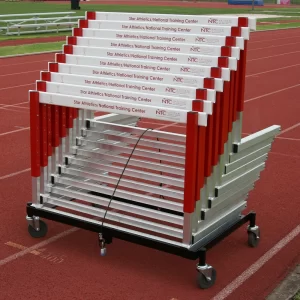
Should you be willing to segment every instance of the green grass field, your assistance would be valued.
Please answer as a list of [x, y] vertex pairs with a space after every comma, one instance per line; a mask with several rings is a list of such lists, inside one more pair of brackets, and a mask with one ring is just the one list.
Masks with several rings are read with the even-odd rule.
[[50, 43], [40, 43], [24, 45], [14, 46], [0, 47], [0, 57], [3, 56], [17, 55], [21, 54], [30, 53], [34, 53], [52, 51], [60, 51], [64, 42], [54, 42]]
[[293, 300], [300, 300], [300, 290], [293, 298]]
[[[290, 18], [275, 17], [275, 18], [258, 19], [257, 22], [279, 22], [283, 19], [289, 19], [297, 20], [297, 22], [286, 23], [282, 24], [257, 24], [257, 30], [264, 30], [296, 27], [300, 27], [300, 8], [291, 6], [291, 8], [273, 8], [268, 9], [265, 7], [255, 7], [254, 11], [252, 11], [251, 7], [222, 9], [216, 8], [197, 8], [177, 7], [143, 6], [111, 5], [83, 4], [80, 11], [75, 11], [74, 15], [83, 16], [86, 10], [91, 11], [105, 11], [132, 12], [153, 13], [176, 14], [204, 15], [205, 14], [257, 14], [259, 13], [285, 16]], [[0, 56], [44, 51], [59, 50], [61, 49], [61, 42], [57, 43], [50, 43], [19, 46], [1, 47], [1, 41], [8, 40], [57, 36], [65, 36], [70, 34], [72, 30], [64, 32], [56, 33], [40, 33], [8, 36], [0, 32]], [[40, 2], [0, 2], [0, 15], [15, 14], [53, 12], [70, 12], [70, 4], [66, 3], [60, 4]]]
[[[113, 5], [112, 5], [87, 4], [85, 5], [81, 5], [81, 11], [76, 11], [76, 15], [84, 15], [85, 11], [107, 11], [130, 12], [157, 13], [184, 14], [225, 14], [248, 13], [257, 13], [261, 12], [265, 14], [274, 14], [287, 15], [291, 16], [296, 15], [300, 16], [300, 8], [296, 7], [286, 8], [277, 8], [267, 9], [264, 7], [255, 7], [254, 11], [252, 11], [251, 7], [239, 8], [234, 8], [232, 7], [228, 9], [221, 8], [198, 8], [176, 7], [142, 6]], [[51, 12], [70, 11], [70, 4], [60, 4], [37, 2], [0, 2], [0, 15], [9, 14], [33, 13]]]

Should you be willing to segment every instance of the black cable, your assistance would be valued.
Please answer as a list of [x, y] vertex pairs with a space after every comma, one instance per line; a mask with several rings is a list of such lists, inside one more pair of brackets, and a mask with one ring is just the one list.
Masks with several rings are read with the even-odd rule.
[[101, 227], [101, 231], [102, 230], [104, 222], [106, 216], [112, 200], [122, 177], [131, 158], [140, 140], [147, 131], [151, 130], [153, 130], [148, 128], [141, 134], [136, 143], [125, 165], [117, 183], [113, 193], [111, 197], [105, 213], [103, 219]]

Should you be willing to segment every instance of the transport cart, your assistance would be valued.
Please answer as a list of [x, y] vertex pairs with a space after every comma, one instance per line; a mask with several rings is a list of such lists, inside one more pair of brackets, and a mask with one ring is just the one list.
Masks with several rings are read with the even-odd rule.
[[92, 12], [87, 12], [85, 20], [80, 20], [71, 37], [67, 37], [62, 53], [56, 54], [56, 62], [49, 62], [48, 71], [42, 71], [35, 90], [29, 92], [30, 104], [32, 197], [26, 208], [29, 234], [33, 237], [44, 237], [47, 233], [47, 225], [42, 219], [48, 219], [92, 231], [98, 234], [101, 256], [106, 255], [106, 245], [116, 238], [146, 246], [194, 260], [199, 259], [197, 266], [199, 288], [209, 288], [216, 282], [216, 270], [206, 262], [206, 251], [247, 222], [248, 245], [256, 248], [260, 239], [260, 232], [255, 220], [256, 212], [245, 213], [248, 196], [265, 167], [267, 157], [275, 137], [280, 132], [280, 126], [275, 125], [243, 138], [241, 134], [245, 81], [247, 46], [251, 30], [255, 30], [255, 19], [241, 17], [168, 15]]

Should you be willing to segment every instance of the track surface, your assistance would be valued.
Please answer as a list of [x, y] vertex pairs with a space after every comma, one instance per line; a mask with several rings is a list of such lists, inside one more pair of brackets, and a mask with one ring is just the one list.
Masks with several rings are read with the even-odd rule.
[[[72, 227], [47, 221], [49, 229], [47, 237], [36, 240], [29, 236], [25, 219], [25, 205], [31, 198], [31, 188], [29, 148], [29, 126], [28, 89], [34, 89], [34, 81], [39, 79], [39, 72], [47, 67], [48, 62], [54, 60], [54, 54], [49, 54], [0, 59], [0, 166], [0, 201], [2, 208], [0, 214], [1, 221], [0, 238], [0, 283], [1, 299], [63, 299], [140, 300], [144, 299], [167, 300], [186, 300], [211, 299], [219, 293], [218, 299], [244, 299], [264, 299], [295, 264], [300, 261], [299, 219], [300, 169], [300, 67], [300, 29], [253, 33], [250, 40], [247, 70], [246, 97], [243, 130], [244, 134], [252, 133], [274, 124], [282, 125], [282, 131], [276, 140], [268, 159], [266, 168], [248, 200], [248, 209], [257, 211], [258, 223], [262, 232], [262, 239], [258, 248], [249, 248], [246, 243], [247, 237], [245, 227], [241, 228], [214, 248], [208, 252], [208, 262], [216, 268], [218, 275], [216, 286], [208, 290], [199, 290], [195, 283], [196, 274], [194, 262], [126, 242], [115, 240], [108, 248], [108, 255], [104, 258], [99, 257], [97, 236], [93, 233], [82, 230], [67, 231]], [[296, 236], [283, 248], [273, 246], [296, 228]], [[242, 274], [246, 270], [254, 263], [263, 266], [256, 271], [254, 267]], [[34, 247], [26, 252], [26, 247]], [[66, 236], [56, 236], [62, 233]], [[278, 250], [277, 254], [272, 256]]]

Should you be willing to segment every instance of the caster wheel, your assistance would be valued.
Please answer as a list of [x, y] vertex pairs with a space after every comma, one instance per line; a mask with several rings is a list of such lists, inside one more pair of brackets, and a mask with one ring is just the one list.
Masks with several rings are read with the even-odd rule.
[[216, 271], [213, 267], [212, 269], [211, 276], [211, 280], [209, 281], [200, 271], [198, 274], [197, 280], [198, 286], [202, 289], [207, 289], [211, 287], [215, 284], [217, 273], [216, 275]]
[[40, 229], [41, 230], [37, 231], [30, 225], [28, 225], [28, 231], [31, 236], [31, 237], [35, 238], [39, 238], [44, 237], [47, 233], [48, 230], [47, 225], [44, 221], [41, 220], [39, 221]]
[[252, 232], [248, 232], [248, 245], [253, 248], [257, 247], [259, 243], [260, 239], [261, 238], [257, 238], [257, 236]]

